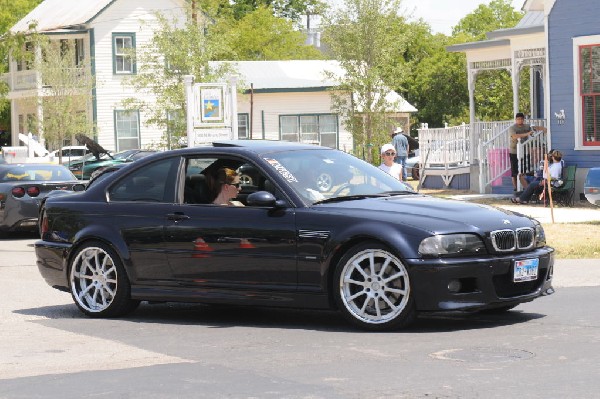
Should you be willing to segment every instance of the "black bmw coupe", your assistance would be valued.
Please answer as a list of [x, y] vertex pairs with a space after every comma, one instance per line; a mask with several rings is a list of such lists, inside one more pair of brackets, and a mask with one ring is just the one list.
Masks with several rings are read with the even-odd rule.
[[[420, 195], [381, 170], [342, 151], [317, 146], [271, 141], [248, 140], [215, 143], [211, 146], [182, 149], [154, 154], [112, 173], [77, 195], [49, 197], [40, 212], [41, 239], [35, 243], [38, 268], [50, 286], [70, 292], [78, 308], [90, 317], [116, 317], [132, 312], [141, 301], [158, 302], [170, 301], [340, 310], [351, 323], [368, 330], [390, 330], [408, 325], [419, 312], [505, 310], [552, 292], [553, 249], [546, 245], [544, 232], [538, 221], [517, 213], [488, 206]], [[213, 205], [216, 170], [223, 167], [245, 172], [237, 200], [246, 206]], [[348, 172], [326, 191], [317, 189], [316, 181], [324, 170], [343, 170]]]

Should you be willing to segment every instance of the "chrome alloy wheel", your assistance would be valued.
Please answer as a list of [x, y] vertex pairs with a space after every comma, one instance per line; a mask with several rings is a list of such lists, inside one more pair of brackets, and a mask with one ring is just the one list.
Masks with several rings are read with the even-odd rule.
[[88, 247], [81, 251], [73, 261], [70, 274], [71, 289], [73, 297], [84, 310], [93, 313], [101, 312], [107, 309], [113, 302], [117, 293], [118, 279], [118, 272], [115, 264], [112, 258], [103, 248], [93, 247]]
[[346, 262], [341, 272], [339, 283], [340, 296], [344, 306], [351, 315], [362, 323], [373, 324], [384, 324], [394, 320], [402, 314], [406, 307], [410, 297], [410, 288], [408, 271], [399, 259], [384, 249], [367, 249], [356, 253]]

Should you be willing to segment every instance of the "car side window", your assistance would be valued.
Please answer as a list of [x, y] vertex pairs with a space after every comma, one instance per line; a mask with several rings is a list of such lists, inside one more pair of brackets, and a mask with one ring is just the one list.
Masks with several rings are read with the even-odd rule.
[[212, 204], [212, 202], [217, 195], [220, 187], [216, 179], [217, 171], [221, 168], [227, 168], [235, 170], [238, 174], [240, 183], [237, 197], [232, 199], [247, 206], [247, 196], [258, 191], [269, 191], [278, 198], [282, 198], [281, 193], [254, 164], [245, 160], [236, 158], [210, 158], [191, 158], [187, 160], [186, 173], [184, 188], [183, 202], [189, 204]]
[[129, 174], [120, 180], [109, 189], [109, 201], [115, 201], [163, 202], [174, 202], [175, 196], [175, 184], [180, 158], [175, 157], [164, 160], [161, 160], [144, 166]]

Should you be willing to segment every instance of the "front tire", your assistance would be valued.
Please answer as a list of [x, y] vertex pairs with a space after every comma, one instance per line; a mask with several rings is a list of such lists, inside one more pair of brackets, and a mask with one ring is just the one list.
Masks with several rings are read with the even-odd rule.
[[408, 271], [400, 259], [396, 256], [384, 245], [374, 242], [368, 242], [353, 247], [342, 258], [336, 267], [334, 277], [334, 297], [337, 305], [346, 319], [363, 329], [374, 331], [381, 331], [398, 329], [407, 325], [414, 321], [416, 314], [414, 300], [412, 296]]
[[105, 244], [98, 242], [89, 242], [78, 249], [70, 264], [69, 280], [73, 299], [80, 310], [85, 314], [91, 317], [116, 317], [124, 315], [132, 311], [138, 306], [140, 301], [130, 299], [130, 284], [124, 268], [119, 258], [113, 250]]

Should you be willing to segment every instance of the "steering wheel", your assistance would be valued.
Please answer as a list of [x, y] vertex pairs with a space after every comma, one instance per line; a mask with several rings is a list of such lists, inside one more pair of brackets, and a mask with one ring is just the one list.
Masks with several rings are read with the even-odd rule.
[[349, 191], [349, 195], [352, 194], [352, 185], [349, 183], [344, 183], [334, 191], [331, 196], [333, 199], [333, 197], [337, 197], [344, 189], [348, 189]]

